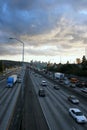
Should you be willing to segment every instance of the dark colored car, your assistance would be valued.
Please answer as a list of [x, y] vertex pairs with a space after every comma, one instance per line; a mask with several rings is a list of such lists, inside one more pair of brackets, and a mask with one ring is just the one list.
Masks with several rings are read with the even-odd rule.
[[83, 81], [79, 82], [78, 83], [77, 81], [76, 86], [82, 88], [86, 86], [86, 83]]
[[44, 97], [45, 97], [46, 94], [44, 89], [40, 88], [38, 92], [39, 96]]
[[79, 82], [77, 82], [76, 85], [78, 87], [82, 87], [82, 84]]
[[79, 100], [73, 95], [70, 95], [68, 98], [68, 100], [74, 104], [79, 104]]
[[59, 90], [61, 88], [57, 85], [52, 86], [55, 88], [53, 89]]

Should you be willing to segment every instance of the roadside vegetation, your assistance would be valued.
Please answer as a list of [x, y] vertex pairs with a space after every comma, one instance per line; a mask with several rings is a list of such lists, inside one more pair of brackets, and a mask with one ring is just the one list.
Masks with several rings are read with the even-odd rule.
[[57, 63], [52, 64], [48, 63], [47, 66], [47, 71], [58, 72], [65, 73], [66, 74], [70, 74], [74, 75], [87, 77], [87, 60], [85, 56], [83, 56], [82, 59], [81, 63], [74, 64], [76, 63], [72, 64], [71, 65], [68, 61], [66, 64], [60, 64], [62, 63], [56, 64]]
[[[85, 56], [83, 56], [81, 60], [79, 60], [81, 61], [76, 63], [70, 64], [67, 60], [67, 63], [66, 64], [58, 63], [59, 64], [53, 63], [55, 64], [48, 62], [49, 63], [43, 62], [41, 64], [40, 60], [39, 62], [34, 61], [36, 62], [31, 61], [30, 64], [31, 66], [35, 68], [35, 67], [40, 69], [44, 69], [43, 68], [48, 71], [55, 72], [59, 72], [67, 74], [75, 75], [85, 77], [87, 77], [87, 60]], [[0, 73], [1, 73], [7, 69], [18, 66], [21, 66], [22, 63], [21, 62], [13, 61], [0, 60]]]
[[7, 71], [5, 70], [11, 68], [18, 66], [22, 65], [21, 64], [21, 62], [12, 61], [4, 60], [0, 60], [0, 73], [5, 72], [3, 71]]

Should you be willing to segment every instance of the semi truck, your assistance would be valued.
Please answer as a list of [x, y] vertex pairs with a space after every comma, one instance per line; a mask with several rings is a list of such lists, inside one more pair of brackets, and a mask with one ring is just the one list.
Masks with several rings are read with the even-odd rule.
[[7, 80], [7, 87], [13, 87], [14, 83], [15, 84], [17, 80], [17, 75], [12, 75], [8, 77]]

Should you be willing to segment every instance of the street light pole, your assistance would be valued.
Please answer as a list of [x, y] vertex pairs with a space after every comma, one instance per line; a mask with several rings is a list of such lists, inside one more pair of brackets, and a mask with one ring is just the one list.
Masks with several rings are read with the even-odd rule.
[[23, 46], [22, 55], [22, 63], [24, 63], [24, 42], [16, 38], [11, 37], [8, 39], [14, 39], [20, 42], [20, 44], [21, 42]]
[[[21, 83], [21, 93], [20, 97], [21, 95], [20, 102], [21, 102], [20, 107], [19, 107], [21, 111], [23, 111], [24, 97], [24, 90], [25, 92], [24, 87], [24, 81], [23, 83], [24, 77], [24, 42], [23, 42], [19, 39], [11, 37], [8, 39], [14, 39], [20, 42], [20, 44], [21, 42], [23, 46], [22, 53], [22, 62], [21, 75], [22, 82]], [[21, 114], [20, 116], [22, 116]]]
[[[23, 73], [24, 67], [24, 42], [19, 39], [11, 37], [8, 39], [14, 39], [20, 42], [20, 44], [21, 42], [23, 46], [22, 55], [22, 70], [21, 68], [22, 73], [21, 74]], [[22, 98], [21, 96], [22, 102], [21, 106], [22, 104], [23, 106], [24, 98], [24, 88], [23, 79], [23, 75], [20, 76], [22, 76], [21, 79], [22, 77], [21, 90], [21, 94]]]

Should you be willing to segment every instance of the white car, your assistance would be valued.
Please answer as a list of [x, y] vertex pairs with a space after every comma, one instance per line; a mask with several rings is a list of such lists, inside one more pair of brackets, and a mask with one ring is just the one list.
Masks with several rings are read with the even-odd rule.
[[75, 83], [71, 83], [70, 86], [70, 87], [75, 88], [76, 86], [76, 84]]
[[47, 83], [44, 79], [41, 83], [42, 86], [47, 86]]
[[74, 104], [79, 104], [79, 100], [73, 95], [69, 95], [71, 96], [68, 96], [68, 100]]
[[63, 81], [64, 85], [65, 85], [69, 87], [70, 85], [70, 81], [69, 80], [65, 80]]
[[70, 108], [69, 111], [70, 115], [75, 119], [77, 123], [87, 123], [87, 119], [81, 111], [77, 108]]
[[20, 79], [19, 77], [17, 80], [18, 83], [21, 83], [22, 81], [21, 77]]
[[82, 88], [81, 91], [85, 93], [87, 93], [87, 88]]

